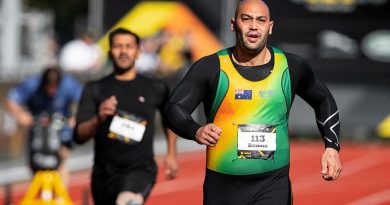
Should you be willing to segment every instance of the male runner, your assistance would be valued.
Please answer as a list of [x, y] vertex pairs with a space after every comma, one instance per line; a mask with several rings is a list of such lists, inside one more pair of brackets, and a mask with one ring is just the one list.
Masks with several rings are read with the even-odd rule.
[[[166, 107], [169, 123], [177, 134], [185, 138], [194, 140], [200, 144], [207, 145], [207, 166], [204, 184], [204, 205], [266, 204], [273, 205], [292, 204], [292, 199], [289, 173], [290, 151], [288, 132], [288, 116], [296, 93], [315, 109], [318, 126], [324, 140], [325, 148], [321, 161], [322, 171], [322, 177], [326, 180], [336, 180], [341, 172], [341, 165], [338, 152], [340, 148], [338, 135], [339, 131], [339, 117], [336, 104], [331, 94], [324, 84], [315, 77], [310, 67], [297, 55], [285, 53], [278, 49], [267, 45], [268, 36], [272, 33], [273, 23], [270, 19], [269, 8], [262, 0], [242, 0], [237, 7], [235, 17], [231, 19], [231, 28], [236, 34], [236, 45], [222, 50], [212, 55], [202, 58], [193, 65], [183, 80], [173, 92]], [[200, 126], [190, 115], [200, 102], [204, 103], [208, 124]]]
[[[110, 47], [109, 55], [113, 63], [113, 73], [97, 81], [88, 83], [83, 92], [76, 118], [77, 122], [74, 138], [76, 142], [82, 143], [93, 137], [95, 141], [95, 152], [92, 179], [92, 192], [95, 205], [106, 205], [110, 204], [123, 205], [138, 205], [144, 203], [151, 191], [156, 179], [157, 169], [153, 151], [153, 141], [156, 111], [159, 110], [164, 118], [162, 111], [169, 93], [168, 87], [161, 82], [137, 74], [135, 67], [135, 61], [140, 52], [140, 38], [134, 33], [121, 27], [110, 33], [109, 38]], [[167, 172], [167, 176], [171, 179], [175, 178], [178, 167], [176, 156], [176, 137], [171, 131], [166, 130], [168, 141], [168, 153], [165, 161]]]

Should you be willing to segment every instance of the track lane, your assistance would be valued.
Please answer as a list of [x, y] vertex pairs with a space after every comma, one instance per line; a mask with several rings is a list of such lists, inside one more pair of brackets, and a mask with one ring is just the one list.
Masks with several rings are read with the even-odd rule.
[[[294, 203], [301, 205], [323, 205], [334, 204], [349, 205], [356, 204], [379, 205], [390, 204], [390, 197], [388, 197], [390, 189], [390, 154], [390, 147], [385, 145], [371, 144], [358, 145], [350, 144], [343, 145], [341, 155], [343, 166], [343, 171], [339, 180], [332, 182], [325, 181], [321, 178], [319, 161], [323, 150], [323, 145], [320, 143], [312, 143], [292, 142], [291, 147], [291, 178], [293, 185]], [[177, 180], [166, 180], [163, 175], [162, 157], [157, 157], [159, 169], [158, 181], [145, 205], [180, 205], [184, 204], [189, 205], [198, 205], [202, 204], [202, 187], [205, 169], [205, 153], [202, 151], [195, 151], [196, 152], [180, 153], [179, 157], [180, 171]], [[90, 205], [91, 203], [89, 190], [90, 176], [90, 170], [86, 170], [81, 172], [72, 173], [69, 186], [70, 194], [76, 205], [82, 204], [85, 200], [86, 194]], [[12, 201], [18, 203], [30, 184], [26, 182], [12, 185], [13, 195]], [[4, 204], [4, 188], [0, 188], [0, 205]]]

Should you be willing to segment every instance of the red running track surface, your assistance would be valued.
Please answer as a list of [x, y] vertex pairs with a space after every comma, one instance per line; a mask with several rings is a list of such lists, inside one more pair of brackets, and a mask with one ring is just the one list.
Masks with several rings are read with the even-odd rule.
[[[320, 160], [323, 150], [323, 144], [315, 142], [292, 142], [291, 147], [291, 168], [290, 173], [293, 191], [294, 204], [303, 205], [379, 205], [390, 204], [390, 146], [378, 144], [343, 144], [341, 154], [343, 169], [341, 176], [337, 181], [329, 182], [322, 179], [320, 172]], [[162, 157], [158, 157], [159, 170], [158, 181], [145, 205], [202, 205], [202, 187], [205, 168], [205, 153], [200, 151], [188, 153], [181, 153], [179, 157], [180, 167], [178, 178], [174, 180], [165, 180], [164, 175]], [[69, 186], [70, 194], [76, 205], [81, 205], [88, 201], [88, 204], [92, 204], [89, 192], [90, 169], [82, 172], [73, 173], [71, 177], [71, 181]], [[12, 202], [18, 203], [28, 187], [29, 182], [12, 185]], [[4, 188], [0, 188], [0, 205], [4, 205]]]

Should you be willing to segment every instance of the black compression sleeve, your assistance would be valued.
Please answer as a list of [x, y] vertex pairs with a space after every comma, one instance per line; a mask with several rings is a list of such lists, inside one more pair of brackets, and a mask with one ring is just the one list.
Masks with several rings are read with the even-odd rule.
[[[175, 133], [184, 138], [194, 140], [197, 131], [201, 126], [192, 118], [191, 114], [202, 101], [207, 101], [206, 98], [210, 98], [211, 87], [213, 80], [219, 73], [219, 62], [216, 55], [210, 55], [212, 56], [207, 56], [194, 63], [184, 78], [174, 90], [170, 97], [166, 107], [166, 111], [168, 118], [169, 126]], [[214, 64], [218, 61], [218, 65]]]
[[[295, 76], [293, 82], [295, 81], [296, 85], [296, 93], [304, 100], [314, 109], [317, 121], [317, 125], [322, 136], [326, 147], [334, 148], [338, 151], [340, 150], [339, 139], [339, 134], [340, 126], [338, 109], [334, 99], [332, 95], [326, 86], [318, 79], [314, 75], [310, 66], [301, 59], [295, 56], [295, 62], [299, 62], [295, 65], [289, 65], [290, 69], [293, 69], [293, 76]], [[299, 67], [294, 67], [299, 65]]]
[[167, 116], [165, 111], [165, 107], [168, 101], [169, 94], [170, 90], [167, 84], [166, 84], [161, 81], [157, 81], [155, 84], [155, 89], [158, 96], [154, 96], [157, 98], [155, 99], [159, 101], [158, 109], [161, 116], [163, 125], [166, 126], [167, 126]]

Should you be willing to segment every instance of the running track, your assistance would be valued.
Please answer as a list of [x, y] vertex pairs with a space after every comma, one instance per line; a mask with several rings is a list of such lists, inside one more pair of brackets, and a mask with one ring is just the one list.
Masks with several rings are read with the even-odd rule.
[[[322, 152], [324, 146], [320, 143], [313, 143], [293, 142], [291, 146], [291, 177], [293, 189], [294, 204], [301, 205], [381, 205], [390, 204], [390, 146], [377, 144], [362, 144], [356, 145], [348, 144], [344, 144], [342, 148], [341, 155], [343, 166], [343, 171], [339, 180], [332, 182], [327, 182], [322, 179], [320, 175], [320, 166], [319, 162]], [[204, 152], [197, 151], [189, 153], [181, 153], [179, 157], [180, 167], [180, 172], [178, 178], [172, 181], [166, 180], [163, 175], [162, 158], [158, 156], [157, 160], [160, 166], [160, 170], [157, 183], [146, 205], [202, 205], [202, 187], [205, 163]], [[89, 193], [89, 181], [90, 169], [82, 172], [73, 173], [70, 185], [70, 194], [76, 205], [83, 205], [85, 201], [92, 205]], [[16, 205], [20, 200], [29, 185], [27, 182], [12, 185], [12, 199]], [[4, 205], [4, 189], [0, 188], [0, 205]]]

